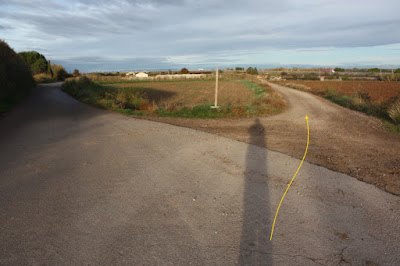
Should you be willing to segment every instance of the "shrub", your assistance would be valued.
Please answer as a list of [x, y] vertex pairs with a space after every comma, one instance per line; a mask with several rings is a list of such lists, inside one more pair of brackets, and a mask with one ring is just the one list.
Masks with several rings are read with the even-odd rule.
[[45, 73], [39, 73], [41, 74], [37, 74], [33, 76], [34, 79], [36, 83], [45, 83], [52, 82], [54, 81], [52, 77], [52, 75]]
[[246, 71], [247, 74], [256, 75], [258, 75], [258, 71], [256, 67], [255, 68], [251, 67], [249, 67]]
[[381, 75], [378, 79], [382, 81], [400, 81], [400, 75], [398, 74], [387, 74], [385, 75]]
[[348, 74], [347, 74], [343, 76], [342, 80], [345, 81], [350, 81], [350, 78]]
[[17, 102], [28, 93], [30, 89], [34, 87], [34, 81], [29, 66], [25, 62], [14, 50], [10, 48], [6, 42], [0, 40], [0, 111], [4, 111], [8, 109]]
[[29, 65], [33, 74], [43, 73], [47, 71], [48, 65], [48, 63], [45, 57], [41, 54], [35, 51], [30, 51], [28, 52], [20, 52], [19, 54], [24, 61]]
[[376, 73], [380, 72], [380, 69], [376, 68], [372, 68], [370, 69], [369, 69], [366, 71], [372, 73]]
[[390, 117], [395, 123], [400, 124], [400, 99], [399, 99], [388, 109], [388, 113]]
[[189, 70], [186, 68], [182, 68], [179, 73], [182, 74], [189, 74]]
[[67, 78], [69, 74], [68, 73], [63, 67], [62, 65], [52, 64], [51, 67], [53, 74], [53, 78], [58, 81], [63, 81]]
[[72, 75], [74, 76], [72, 77], [79, 77], [81, 75], [78, 69], [76, 69], [74, 70]]
[[333, 70], [336, 72], [345, 72], [345, 69], [337, 67]]
[[119, 109], [127, 109], [136, 110], [140, 109], [140, 104], [143, 100], [141, 96], [140, 92], [127, 88], [122, 88], [104, 87], [101, 85], [95, 83], [86, 76], [81, 76], [78, 78], [70, 79], [66, 80], [62, 86], [62, 90], [74, 97], [85, 102], [92, 103], [99, 105], [104, 108], [112, 107]]

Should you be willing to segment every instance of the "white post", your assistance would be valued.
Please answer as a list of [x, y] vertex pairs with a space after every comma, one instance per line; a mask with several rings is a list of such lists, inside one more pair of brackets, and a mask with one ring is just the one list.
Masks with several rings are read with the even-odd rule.
[[218, 67], [216, 69], [216, 80], [215, 95], [215, 103], [213, 107], [211, 108], [218, 108], [217, 102], [218, 98], [218, 78], [219, 74]]

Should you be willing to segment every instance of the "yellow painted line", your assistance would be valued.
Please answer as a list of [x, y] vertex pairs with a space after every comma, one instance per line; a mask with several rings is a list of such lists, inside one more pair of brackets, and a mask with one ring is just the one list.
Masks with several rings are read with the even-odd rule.
[[273, 233], [275, 225], [275, 224], [280, 207], [285, 196], [294, 180], [301, 167], [304, 160], [306, 156], [309, 144], [309, 129], [308, 116], [305, 116], [305, 117], [307, 124], [307, 144], [305, 152], [302, 160], [297, 170], [289, 184], [281, 199], [277, 209], [273, 223], [270, 238], [270, 242], [272, 239]]

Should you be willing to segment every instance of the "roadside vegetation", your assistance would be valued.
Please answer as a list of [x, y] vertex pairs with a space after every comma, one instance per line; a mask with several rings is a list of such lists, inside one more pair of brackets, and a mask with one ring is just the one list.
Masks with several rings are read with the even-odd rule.
[[[31, 89], [38, 83], [44, 83], [58, 81], [62, 81], [71, 76], [61, 65], [53, 64], [46, 60], [45, 56], [37, 52], [33, 51], [16, 53], [6, 42], [0, 40], [0, 113], [10, 110], [12, 107], [28, 94]], [[80, 74], [78, 70], [75, 70], [73, 76], [79, 76]]]
[[135, 115], [204, 118], [217, 118], [230, 117], [235, 118], [268, 115], [282, 111], [285, 107], [285, 102], [281, 96], [269, 87], [252, 81], [258, 80], [243, 74], [233, 79], [224, 77], [220, 79], [219, 86], [218, 102], [219, 108], [211, 108], [214, 102], [215, 80], [165, 81], [157, 82], [122, 81], [114, 82], [95, 82], [85, 76], [68, 80], [62, 85], [63, 90], [79, 100], [102, 108], [117, 111], [123, 113]]
[[0, 40], [0, 113], [8, 110], [25, 96], [29, 93], [29, 92], [35, 85], [30, 68], [20, 56], [11, 48], [10, 48], [6, 42]]
[[62, 65], [53, 64], [45, 58], [45, 56], [35, 51], [31, 51], [27, 52], [20, 52], [19, 54], [26, 63], [30, 68], [34, 78], [35, 82], [40, 83], [46, 83], [65, 80], [66, 78], [70, 76], [67, 72]]
[[381, 119], [386, 127], [391, 131], [396, 133], [400, 133], [400, 82], [369, 81], [360, 81], [332, 82], [310, 81], [294, 81], [290, 83], [283, 82], [283, 84], [289, 87], [309, 92], [323, 97], [331, 101], [347, 108], [365, 113], [369, 115], [377, 117]]

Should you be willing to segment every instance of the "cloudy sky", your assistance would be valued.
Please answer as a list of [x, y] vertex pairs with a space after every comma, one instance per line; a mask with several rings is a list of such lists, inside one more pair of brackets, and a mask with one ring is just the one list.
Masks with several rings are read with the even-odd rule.
[[263, 66], [303, 64], [308, 65], [334, 66], [381, 65], [400, 65], [400, 0], [274, 0], [254, 0], [250, 1], [232, 0], [130, 0], [45, 0], [41, 1], [29, 0], [0, 0], [0, 39], [5, 40], [16, 52], [34, 50], [43, 54], [49, 59], [65, 65], [69, 71], [77, 68], [83, 71], [110, 70], [168, 69], [186, 66], [192, 69], [200, 67], [212, 68], [216, 66], [245, 66], [252, 65]]

